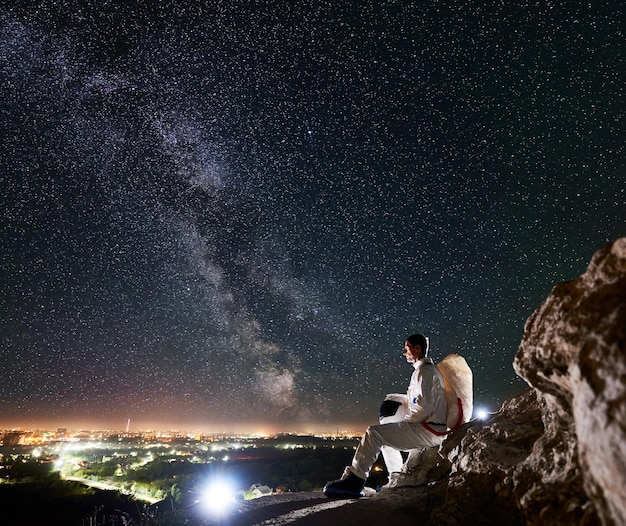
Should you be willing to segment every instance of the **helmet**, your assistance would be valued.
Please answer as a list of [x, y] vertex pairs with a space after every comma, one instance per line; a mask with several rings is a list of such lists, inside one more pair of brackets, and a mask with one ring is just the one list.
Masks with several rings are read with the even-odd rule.
[[380, 406], [379, 415], [379, 422], [382, 424], [402, 422], [407, 414], [407, 409], [405, 405], [395, 400], [384, 400]]

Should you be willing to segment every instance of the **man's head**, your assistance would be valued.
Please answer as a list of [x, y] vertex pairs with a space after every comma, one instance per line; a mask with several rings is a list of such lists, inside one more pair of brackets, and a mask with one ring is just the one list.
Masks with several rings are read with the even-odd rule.
[[409, 362], [413, 363], [427, 356], [429, 348], [429, 342], [428, 338], [420, 334], [414, 334], [406, 338], [403, 353]]

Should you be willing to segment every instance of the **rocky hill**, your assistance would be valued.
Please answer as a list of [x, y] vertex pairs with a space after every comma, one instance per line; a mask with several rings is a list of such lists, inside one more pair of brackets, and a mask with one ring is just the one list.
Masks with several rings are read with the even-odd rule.
[[335, 525], [394, 524], [445, 525], [595, 525], [620, 526], [626, 524], [626, 238], [621, 238], [597, 252], [581, 278], [556, 286], [544, 303], [527, 321], [522, 342], [514, 362], [515, 371], [531, 385], [528, 390], [508, 401], [486, 421], [472, 421], [450, 436], [440, 449], [413, 450], [400, 477], [378, 494], [341, 506], [323, 509], [305, 516], [265, 520], [262, 524]]

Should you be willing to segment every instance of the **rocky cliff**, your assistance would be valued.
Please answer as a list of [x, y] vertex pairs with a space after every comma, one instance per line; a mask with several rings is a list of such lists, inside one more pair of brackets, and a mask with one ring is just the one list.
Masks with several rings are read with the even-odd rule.
[[528, 320], [514, 366], [518, 373], [532, 388], [507, 402], [485, 422], [470, 422], [447, 439], [439, 451], [413, 451], [402, 475], [380, 494], [380, 503], [392, 502], [413, 487], [415, 517], [421, 517], [419, 524], [455, 525], [592, 525], [599, 524], [620, 526], [626, 524], [626, 238], [621, 238], [597, 252], [583, 275], [578, 279], [556, 286], [544, 303]]
[[[597, 516], [604, 525], [626, 525], [626, 238], [621, 238], [595, 254], [586, 272], [579, 279], [556, 286], [543, 305], [531, 316], [526, 325], [524, 337], [514, 363], [517, 373], [533, 387], [545, 408], [541, 413], [546, 431], [533, 449], [533, 457], [560, 457], [562, 461], [545, 464], [552, 489], [560, 493], [575, 488], [581, 502], [570, 500], [562, 502], [569, 509], [579, 509], [582, 517]], [[537, 505], [540, 500], [536, 491], [524, 494], [525, 502], [542, 512], [545, 508]], [[534, 513], [532, 518], [541, 516]]]

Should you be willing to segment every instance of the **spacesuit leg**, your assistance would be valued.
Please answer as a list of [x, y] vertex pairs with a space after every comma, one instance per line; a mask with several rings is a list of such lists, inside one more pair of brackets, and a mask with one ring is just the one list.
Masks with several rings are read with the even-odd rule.
[[385, 445], [381, 446], [381, 452], [383, 456], [387, 470], [389, 474], [396, 472], [397, 473], [401, 471], [404, 462], [400, 451]]
[[370, 426], [365, 432], [355, 453], [350, 469], [354, 474], [363, 479], [367, 479], [370, 470], [377, 458], [383, 446], [387, 446], [398, 451], [408, 450], [419, 447], [429, 447], [441, 445], [442, 438], [429, 432], [418, 422], [402, 422]]

